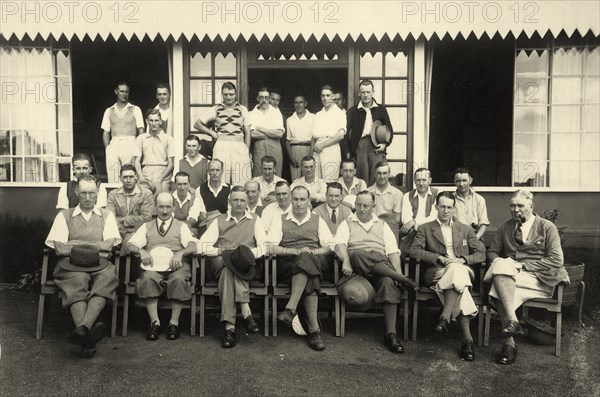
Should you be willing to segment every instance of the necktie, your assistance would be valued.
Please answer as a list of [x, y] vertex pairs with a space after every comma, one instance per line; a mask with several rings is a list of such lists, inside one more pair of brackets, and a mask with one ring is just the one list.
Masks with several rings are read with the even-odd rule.
[[514, 238], [515, 236], [515, 240], [519, 245], [523, 245], [524, 244], [523, 237], [522, 226], [521, 224], [517, 224], [517, 229], [516, 227]]
[[161, 234], [165, 234], [166, 230], [165, 229], [166, 222], [164, 221], [162, 221], [162, 222], [159, 229], [159, 233]]
[[335, 224], [336, 222], [337, 224], [337, 221], [336, 210], [334, 209], [333, 208], [331, 218], [331, 222]]

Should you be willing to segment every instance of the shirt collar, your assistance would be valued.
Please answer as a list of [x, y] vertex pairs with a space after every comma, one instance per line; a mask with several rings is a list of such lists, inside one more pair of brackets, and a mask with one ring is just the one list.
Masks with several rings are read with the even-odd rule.
[[[251, 209], [253, 211], [255, 211], [257, 207], [262, 207], [263, 205], [261, 198], [259, 196], [257, 203], [255, 207]], [[250, 205], [249, 205], [246, 207], [250, 210]]]
[[372, 225], [370, 224], [381, 222], [382, 220], [378, 217], [373, 214], [371, 220], [365, 223], [360, 220], [356, 214], [357, 213], [353, 213], [347, 218], [349, 222], [350, 221], [356, 222], [362, 225], [367, 226]]
[[[81, 208], [79, 204], [74, 210], [72, 214], [72, 217], [74, 217], [80, 214], [82, 214], [83, 210], [82, 212]], [[100, 216], [102, 215], [102, 214], [99, 207], [95, 205], [93, 206], [92, 212]]]
[[[157, 138], [161, 141], [163, 141], [166, 137], [166, 133], [161, 129], [160, 129], [156, 137]], [[154, 136], [149, 132], [145, 133], [147, 134], [145, 138], [147, 139], [154, 138]]]
[[[534, 222], [536, 217], [535, 214], [531, 214], [533, 215], [525, 222], [521, 224], [522, 229], [523, 228], [526, 227], [530, 227], [533, 223]], [[519, 225], [517, 224], [519, 223], [515, 222], [516, 224], [515, 228], [516, 227]]]
[[[196, 163], [206, 158], [201, 154], [199, 152], [197, 158], [199, 158], [199, 159]], [[189, 162], [191, 160], [189, 156], [187, 154], [184, 156], [184, 160], [185, 159]]]
[[[240, 222], [234, 217], [233, 216], [231, 212], [231, 209], [228, 209], [227, 214], [226, 221], [229, 221], [233, 219], [236, 223]], [[245, 218], [248, 219], [253, 219], [253, 215], [246, 209], [246, 210], [243, 217], [240, 220], [240, 221]]]
[[[432, 194], [431, 188], [429, 186], [427, 193], [428, 196], [431, 196]], [[413, 195], [413, 197], [417, 197], [418, 195], [418, 191], [416, 188]]]
[[184, 200], [182, 201], [180, 201], [176, 190], [172, 194], [173, 198], [178, 202], [180, 207], [188, 201], [191, 201], [191, 193], [188, 191]]
[[454, 221], [451, 217], [449, 224], [450, 225], [447, 225], [443, 224], [436, 216], [436, 220], [441, 227], [452, 227], [454, 222]]
[[372, 192], [376, 194], [376, 195], [391, 194], [391, 185], [389, 182], [386, 187], [383, 191], [380, 191], [376, 184], [376, 183], [372, 185]]
[[[473, 197], [475, 195], [475, 191], [472, 187], [470, 188], [469, 189], [468, 194], [466, 198], [465, 199], [469, 197]], [[454, 194], [455, 198], [463, 200], [465, 200], [460, 196], [459, 195], [456, 190], [455, 190]]]
[[141, 188], [136, 184], [132, 192], [130, 193], [126, 193], [123, 187], [124, 186], [120, 186], [117, 190], [117, 193], [122, 194], [126, 196], [132, 196], [137, 194], [141, 194]]
[[[367, 109], [363, 106], [362, 101], [359, 100], [359, 102], [357, 106], [357, 109]], [[369, 109], [371, 109], [378, 106], [378, 105], [374, 98], [372, 101], [372, 104]]]
[[226, 187], [228, 186], [227, 183], [226, 183], [222, 181], [221, 182], [220, 186], [215, 190], [214, 191], [210, 183], [210, 179], [207, 183], [208, 188], [213, 194], [214, 195], [224, 187]]
[[301, 119], [298, 115], [296, 111], [294, 112], [290, 118], [296, 119], [298, 120], [302, 120], [306, 118], [308, 116], [313, 114], [309, 111], [307, 109], [305, 114]]
[[[164, 221], [165, 223], [165, 228], [168, 229], [174, 218], [172, 213], [168, 220]], [[161, 219], [157, 217], [156, 220], [157, 228], [160, 228], [161, 223], [163, 222]]]
[[312, 214], [311, 211], [307, 211], [307, 213], [305, 217], [300, 221], [297, 220], [294, 216], [292, 211], [288, 211], [285, 219], [288, 220], [290, 220], [295, 223], [299, 226], [307, 222], [310, 218]]
[[[132, 107], [134, 107], [134, 105], [128, 102], [127, 102], [125, 106], [125, 108]], [[116, 109], [118, 103], [116, 102], [110, 107]]]

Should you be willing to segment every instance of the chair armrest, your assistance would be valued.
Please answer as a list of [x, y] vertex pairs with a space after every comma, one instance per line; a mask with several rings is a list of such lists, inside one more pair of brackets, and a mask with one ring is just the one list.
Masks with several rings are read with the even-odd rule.
[[333, 268], [334, 284], [337, 285], [340, 277], [341, 269], [341, 263], [335, 254], [333, 257]]
[[46, 246], [43, 249], [43, 256], [41, 273], [40, 280], [40, 285], [44, 286], [47, 280], [48, 272], [48, 267], [49, 259], [50, 255], [54, 252], [54, 250]]
[[558, 304], [562, 306], [564, 288], [567, 284], [566, 282], [562, 282], [558, 284], [556, 290], [556, 299]]
[[124, 284], [127, 285], [129, 284], [131, 276], [131, 263], [132, 255], [128, 253], [124, 255], [126, 259], [125, 262], [125, 267]]
[[195, 287], [197, 284], [197, 268], [200, 266], [198, 260], [198, 254], [192, 254], [191, 269], [191, 278], [192, 288], [195, 292]]

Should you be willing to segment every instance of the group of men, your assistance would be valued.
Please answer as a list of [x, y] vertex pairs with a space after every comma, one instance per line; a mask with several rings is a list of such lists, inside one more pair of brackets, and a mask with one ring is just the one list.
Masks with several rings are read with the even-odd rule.
[[[84, 154], [73, 157], [74, 180], [60, 190], [57, 208], [63, 209], [56, 217], [46, 243], [55, 250], [60, 259], [54, 275], [64, 306], [70, 308], [76, 327], [70, 339], [81, 344], [84, 357], [92, 357], [106, 327], [96, 318], [108, 300], [114, 299], [118, 279], [109, 262], [109, 251], [121, 243], [124, 251], [140, 258], [141, 274], [136, 283], [136, 293], [145, 301], [150, 321], [147, 340], [156, 340], [165, 328], [168, 340], [179, 338], [179, 316], [184, 302], [192, 298], [190, 254], [206, 255], [207, 276], [217, 281], [221, 303], [222, 345], [226, 349], [236, 345], [237, 303], [247, 332], [260, 332], [249, 305], [249, 282], [256, 276], [255, 262], [265, 255], [276, 255], [278, 282], [291, 284], [291, 294], [284, 309], [277, 316], [278, 321], [291, 327], [301, 302], [305, 308], [309, 347], [319, 351], [325, 348], [317, 315], [320, 284], [331, 275], [335, 255], [341, 260], [344, 280], [360, 275], [374, 286], [374, 302], [380, 304], [385, 318], [384, 344], [394, 353], [405, 352], [396, 332], [396, 317], [403, 289], [414, 290], [420, 287], [401, 270], [401, 254], [421, 261], [425, 270], [421, 286], [434, 288], [444, 306], [434, 329], [445, 334], [455, 319], [462, 331], [461, 358], [471, 362], [475, 357], [469, 321], [478, 314], [470, 292], [473, 285], [473, 266], [486, 260], [486, 251], [481, 240], [489, 223], [485, 199], [473, 190], [471, 172], [464, 167], [454, 171], [455, 192], [439, 192], [431, 186], [431, 172], [423, 167], [414, 172], [415, 189], [405, 194], [390, 184], [390, 168], [384, 158], [385, 143], [374, 144], [370, 136], [363, 135], [377, 119], [389, 122], [385, 109], [372, 100], [373, 83], [360, 83], [361, 104], [348, 111], [348, 129], [341, 124], [340, 109], [333, 103], [333, 88], [326, 86], [321, 92], [324, 107], [311, 126], [310, 145], [299, 145], [294, 143], [308, 143], [297, 128], [307, 116], [304, 97], [295, 102], [296, 112], [287, 122], [292, 167], [300, 165], [301, 173], [291, 184], [279, 177], [282, 158], [271, 151], [283, 134], [281, 113], [269, 104], [269, 93], [261, 88], [252, 123], [246, 124], [247, 110], [235, 100], [235, 85], [224, 83], [223, 101], [197, 122], [196, 127], [216, 139], [212, 159], [199, 155], [200, 140], [193, 134], [186, 138], [187, 153], [173, 179], [174, 191], [152, 192], [140, 183], [147, 179], [137, 163], [124, 163], [118, 171], [122, 185], [107, 196], [91, 173], [91, 162]], [[487, 253], [490, 266], [484, 278], [492, 283], [491, 298], [502, 319], [504, 344], [498, 363], [514, 364], [517, 352], [513, 336], [521, 332], [515, 311], [527, 299], [550, 296], [558, 283], [567, 280], [556, 226], [533, 213], [533, 194], [521, 189], [510, 198], [511, 219], [500, 226]], [[162, 326], [158, 314], [158, 297], [165, 292], [171, 304], [171, 317], [166, 328]], [[351, 135], [347, 142], [360, 166], [348, 155], [338, 156], [327, 151]], [[248, 148], [253, 138], [259, 140], [260, 158], [251, 160]], [[334, 173], [323, 165], [323, 157], [337, 160]], [[160, 142], [142, 133], [142, 147]], [[299, 158], [295, 147], [312, 149]], [[323, 126], [323, 136], [315, 135], [315, 126]], [[357, 176], [361, 166], [369, 183]], [[248, 171], [257, 173], [251, 180]]]

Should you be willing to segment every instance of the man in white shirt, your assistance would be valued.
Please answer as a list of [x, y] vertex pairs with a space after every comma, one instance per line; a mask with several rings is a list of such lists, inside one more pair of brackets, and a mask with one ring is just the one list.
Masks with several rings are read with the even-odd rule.
[[284, 179], [274, 174], [278, 163], [273, 156], [267, 155], [261, 159], [261, 175], [254, 178], [252, 180], [260, 184], [260, 195], [261, 199], [265, 204], [269, 204], [275, 201], [274, 192], [276, 183], [284, 180]]
[[432, 180], [430, 171], [426, 168], [419, 168], [414, 173], [414, 181], [416, 188], [403, 196], [402, 203], [401, 216], [402, 226], [400, 231], [402, 239], [401, 248], [402, 252], [408, 252], [420, 225], [435, 220], [437, 216], [437, 210], [435, 206], [435, 202], [437, 194], [437, 190], [430, 187]]
[[[161, 123], [160, 128], [168, 135], [173, 137], [173, 124], [171, 115], [172, 113], [170, 107], [171, 94], [171, 90], [169, 85], [164, 83], [160, 83], [156, 85], [156, 97], [159, 103], [153, 108], [160, 111], [161, 119]], [[145, 132], [148, 132], [148, 125]]]
[[283, 160], [280, 139], [284, 135], [283, 117], [280, 110], [270, 105], [270, 93], [267, 87], [263, 87], [259, 90], [257, 98], [258, 104], [249, 114], [250, 121], [250, 128], [252, 140], [253, 173], [254, 177], [260, 175], [260, 171], [261, 159], [266, 155], [270, 155], [275, 158], [277, 165], [276, 174], [281, 176]]
[[310, 156], [305, 156], [302, 160], [302, 168], [304, 176], [295, 180], [291, 186], [292, 191], [297, 186], [304, 186], [309, 190], [311, 198], [311, 204], [313, 208], [326, 201], [326, 194], [327, 186], [324, 180], [319, 178], [316, 174], [316, 162], [314, 157]]
[[367, 189], [367, 185], [365, 181], [356, 177], [356, 165], [352, 159], [346, 159], [341, 162], [340, 171], [341, 175], [338, 181], [342, 187], [342, 192], [343, 204], [353, 209], [354, 207], [356, 196], [362, 191]]
[[[60, 187], [57, 199], [56, 209], [66, 209], [76, 207], [79, 203], [79, 197], [76, 190], [77, 184], [77, 180], [82, 176], [91, 174], [92, 170], [90, 156], [80, 153], [73, 155], [72, 162], [73, 179]], [[107, 203], [107, 194], [105, 186], [100, 185], [96, 205], [101, 208], [106, 207]]]
[[312, 147], [313, 127], [315, 115], [305, 108], [308, 104], [303, 96], [295, 96], [294, 103], [295, 112], [287, 120], [287, 126], [286, 147], [290, 160], [290, 172], [292, 181], [301, 177], [301, 159], [312, 154]]
[[389, 182], [390, 168], [387, 162], [381, 162], [375, 165], [375, 174], [376, 182], [367, 189], [375, 195], [375, 207], [374, 211], [375, 215], [385, 220], [392, 229], [395, 235], [397, 240], [399, 240], [399, 225], [401, 221], [402, 192], [398, 189], [392, 186]]
[[276, 202], [272, 203], [265, 207], [261, 216], [266, 233], [268, 234], [274, 219], [289, 211], [291, 207], [291, 188], [287, 181], [281, 181], [276, 184], [275, 191], [275, 196]]
[[[262, 213], [265, 207], [260, 197], [260, 190], [261, 188], [259, 183], [253, 180], [247, 182], [244, 186], [246, 193], [248, 197], [248, 201], [247, 210], [252, 214], [257, 214], [258, 216], [262, 216]], [[272, 197], [275, 197], [274, 192]]]

